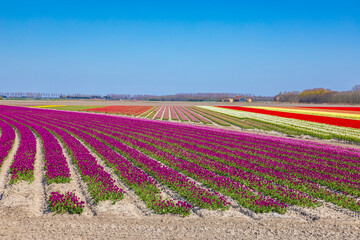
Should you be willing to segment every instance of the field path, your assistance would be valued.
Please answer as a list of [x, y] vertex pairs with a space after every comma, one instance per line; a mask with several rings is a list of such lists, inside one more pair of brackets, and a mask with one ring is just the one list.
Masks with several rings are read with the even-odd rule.
[[107, 215], [91, 218], [79, 218], [74, 216], [64, 215], [64, 216], [23, 218], [7, 216], [0, 218], [0, 238], [5, 239], [57, 239], [61, 240], [66, 239], [263, 239], [267, 240], [272, 239], [322, 239], [326, 240], [333, 239], [360, 239], [360, 226], [358, 223], [343, 221], [328, 221], [303, 222], [292, 219], [275, 219], [263, 221], [257, 221], [232, 218], [220, 218], [200, 219], [155, 217], [139, 218], [131, 218], [117, 217], [113, 215]]

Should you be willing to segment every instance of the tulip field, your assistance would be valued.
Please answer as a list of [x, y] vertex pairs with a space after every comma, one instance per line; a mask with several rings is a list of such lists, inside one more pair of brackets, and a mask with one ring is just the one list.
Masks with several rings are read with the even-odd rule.
[[224, 127], [235, 127], [243, 129], [258, 129], [266, 131], [274, 131], [293, 136], [305, 135], [323, 139], [336, 139], [354, 142], [360, 142], [360, 111], [355, 107], [280, 107], [248, 106], [244, 107], [232, 106], [157, 106], [77, 106], [55, 105], [46, 105], [44, 106], [36, 106], [36, 108], [44, 108], [62, 110], [79, 111], [128, 116], [132, 117], [183, 123], [190, 123], [199, 125], [203, 124]]
[[[311, 133], [317, 136], [334, 136], [345, 139], [358, 140], [360, 131], [355, 122], [333, 117], [302, 112], [315, 110], [259, 108], [213, 107], [150, 106], [124, 107], [115, 106], [90, 109], [94, 112], [119, 113], [131, 116], [145, 116], [144, 118], [115, 116], [111, 115], [8, 106], [0, 106], [0, 167], [4, 181], [0, 187], [5, 193], [0, 203], [6, 199], [8, 186], [37, 182], [43, 184], [45, 203], [50, 212], [59, 213], [82, 214], [87, 209], [95, 215], [97, 207], [106, 202], [120, 206], [125, 201], [134, 201], [139, 208], [152, 214], [168, 214], [180, 216], [196, 215], [200, 209], [212, 212], [224, 212], [236, 209], [253, 214], [264, 214], [273, 213], [285, 215], [295, 211], [308, 211], [329, 206], [355, 214], [360, 213], [360, 150], [301, 140], [261, 135], [199, 125], [182, 124], [182, 120], [222, 125], [239, 123], [250, 126], [258, 121], [283, 127], [289, 131]], [[51, 189], [68, 189], [78, 185], [76, 192]], [[242, 119], [256, 119], [241, 123]], [[151, 114], [153, 119], [146, 119]], [[166, 121], [155, 121], [160, 118]]]
[[156, 120], [173, 121], [208, 124], [212, 124], [212, 121], [193, 110], [191, 107], [179, 106], [162, 106], [158, 107], [150, 106], [133, 106], [129, 105], [119, 106], [77, 106], [55, 105], [44, 105], [42, 106], [32, 106], [35, 108], [41, 108], [59, 110], [81, 111], [88, 112], [100, 113], [109, 114], [114, 114], [152, 119]]

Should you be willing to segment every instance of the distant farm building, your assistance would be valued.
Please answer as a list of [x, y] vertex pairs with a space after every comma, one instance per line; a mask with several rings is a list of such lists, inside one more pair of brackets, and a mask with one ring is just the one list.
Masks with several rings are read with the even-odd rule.
[[245, 97], [241, 96], [237, 96], [234, 98], [234, 102], [246, 102], [247, 100]]
[[231, 102], [235, 101], [231, 98], [226, 98], [222, 99], [222, 102]]

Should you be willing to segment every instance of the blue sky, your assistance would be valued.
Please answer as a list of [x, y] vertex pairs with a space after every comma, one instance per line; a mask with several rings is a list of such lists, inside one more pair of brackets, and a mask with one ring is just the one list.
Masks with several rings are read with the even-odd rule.
[[273, 95], [285, 90], [302, 90], [315, 87], [323, 87], [335, 90], [347, 90], [360, 82], [360, 1], [354, 1], [210, 1], [88, 1], [32, 1], [0, 0], [0, 91], [20, 91], [66, 93], [95, 93], [166, 94], [200, 92], [234, 92]]

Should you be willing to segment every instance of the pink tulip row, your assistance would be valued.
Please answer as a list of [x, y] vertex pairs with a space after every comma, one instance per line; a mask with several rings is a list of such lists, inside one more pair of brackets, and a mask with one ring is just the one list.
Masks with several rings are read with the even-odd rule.
[[175, 110], [173, 106], [171, 107], [170, 108], [171, 116], [172, 120], [179, 121], [179, 119], [178, 115]]
[[174, 107], [174, 109], [177, 113], [181, 121], [189, 121], [189, 119], [183, 112], [180, 108], [181, 107]]
[[183, 111], [184, 111], [188, 114], [186, 115], [191, 115], [195, 117], [202, 122], [206, 124], [210, 124], [211, 122], [211, 121], [207, 119], [193, 111], [188, 108], [184, 108], [183, 106]]
[[199, 122], [200, 120], [193, 115], [188, 112], [184, 107], [179, 107], [179, 110], [183, 112], [192, 122]]
[[165, 110], [166, 107], [161, 107], [157, 114], [155, 115], [155, 119], [161, 119]]
[[169, 120], [169, 116], [170, 112], [169, 111], [169, 107], [166, 107], [164, 111], [164, 115], [162, 119], [163, 120]]

